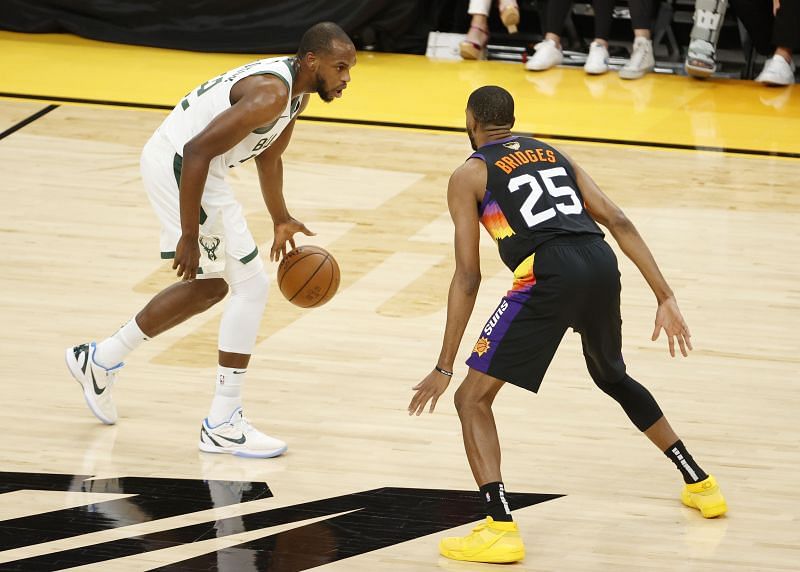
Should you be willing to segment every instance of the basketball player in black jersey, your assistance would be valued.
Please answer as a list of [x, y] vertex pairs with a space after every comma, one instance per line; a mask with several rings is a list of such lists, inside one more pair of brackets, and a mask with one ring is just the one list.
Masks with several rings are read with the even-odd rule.
[[536, 392], [566, 330], [571, 327], [580, 334], [587, 367], [596, 385], [620, 404], [635, 426], [674, 462], [684, 479], [682, 503], [699, 510], [706, 519], [724, 514], [728, 508], [715, 480], [698, 466], [671, 427], [650, 392], [627, 374], [622, 352], [619, 273], [616, 258], [597, 222], [609, 230], [625, 254], [634, 262], [653, 291], [658, 302], [653, 342], [664, 329], [673, 358], [676, 344], [684, 357], [692, 349], [689, 331], [672, 292], [641, 236], [628, 218], [569, 157], [544, 142], [510, 134], [514, 123], [514, 101], [510, 94], [498, 86], [485, 86], [470, 94], [466, 112], [467, 130], [474, 152], [452, 175], [448, 189], [448, 205], [455, 227], [456, 269], [449, 290], [446, 328], [437, 367], [415, 387], [408, 414], [421, 414], [430, 400], [430, 412], [450, 382], [454, 360], [475, 302], [481, 277], [479, 261], [479, 224], [483, 224], [497, 243], [501, 259], [514, 273], [514, 284], [485, 325], [467, 363], [470, 370], [455, 395], [468, 461], [486, 504], [488, 519], [466, 537], [442, 539], [439, 552], [452, 559], [488, 562], [511, 562], [524, 558], [524, 547], [506, 502], [500, 469], [500, 447], [491, 407], [496, 394], [506, 382]]

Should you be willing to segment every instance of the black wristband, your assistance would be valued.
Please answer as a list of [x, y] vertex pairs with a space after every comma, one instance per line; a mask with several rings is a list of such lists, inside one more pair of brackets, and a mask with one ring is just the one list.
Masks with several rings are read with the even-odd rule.
[[451, 377], [452, 377], [453, 373], [452, 371], [449, 371], [442, 368], [437, 365], [435, 368], [436, 371], [446, 376]]

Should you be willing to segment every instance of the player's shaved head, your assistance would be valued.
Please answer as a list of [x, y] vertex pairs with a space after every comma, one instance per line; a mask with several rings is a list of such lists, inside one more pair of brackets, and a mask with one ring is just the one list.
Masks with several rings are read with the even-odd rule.
[[303, 35], [300, 42], [297, 53], [298, 58], [302, 58], [309, 53], [319, 54], [324, 53], [330, 53], [334, 45], [337, 41], [347, 45], [352, 46], [352, 41], [340, 26], [332, 22], [321, 22], [308, 29]]
[[514, 125], [514, 100], [510, 93], [501, 87], [492, 85], [482, 87], [472, 92], [468, 100], [467, 106], [478, 124], [484, 127], [493, 126], [504, 127]]

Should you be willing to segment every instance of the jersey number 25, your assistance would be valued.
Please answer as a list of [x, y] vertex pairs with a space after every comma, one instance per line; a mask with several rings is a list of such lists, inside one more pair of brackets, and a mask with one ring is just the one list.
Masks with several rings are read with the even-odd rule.
[[556, 217], [556, 209], [565, 215], [580, 214], [583, 208], [574, 189], [569, 186], [557, 186], [552, 180], [557, 177], [568, 176], [563, 166], [549, 169], [538, 171], [540, 177], [548, 194], [555, 199], [563, 198], [565, 202], [555, 201], [555, 206], [536, 211], [537, 203], [544, 193], [536, 177], [531, 174], [526, 174], [514, 177], [509, 181], [508, 190], [513, 193], [528, 185], [531, 191], [529, 195], [522, 205], [520, 211], [527, 225], [531, 228], [543, 222]]

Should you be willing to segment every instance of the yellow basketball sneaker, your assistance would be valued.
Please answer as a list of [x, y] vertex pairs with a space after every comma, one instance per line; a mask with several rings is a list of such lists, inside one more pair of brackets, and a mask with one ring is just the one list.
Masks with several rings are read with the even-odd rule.
[[684, 504], [689, 507], [698, 509], [704, 518], [712, 518], [723, 515], [727, 512], [727, 507], [726, 502], [714, 477], [710, 475], [705, 479], [697, 483], [690, 484], [686, 484], [683, 489], [681, 495], [681, 499]]
[[473, 529], [471, 534], [463, 537], [447, 537], [442, 539], [439, 546], [440, 554], [448, 558], [456, 560], [489, 563], [509, 563], [518, 561], [523, 559], [525, 555], [524, 545], [515, 522], [497, 522], [487, 516], [486, 521]]

